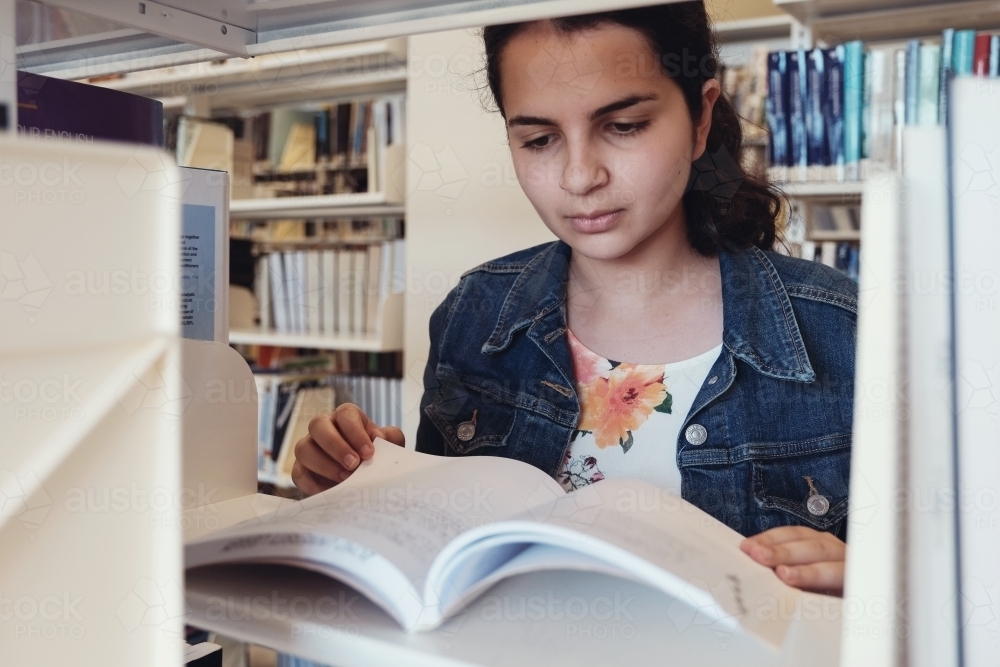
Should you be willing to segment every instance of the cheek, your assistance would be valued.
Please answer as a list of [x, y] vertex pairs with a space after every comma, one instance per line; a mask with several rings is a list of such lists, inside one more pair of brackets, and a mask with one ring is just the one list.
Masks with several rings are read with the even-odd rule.
[[690, 141], [651, 140], [643, 143], [640, 149], [630, 152], [623, 157], [615, 174], [619, 183], [619, 189], [625, 194], [632, 197], [635, 203], [655, 206], [655, 202], [662, 200], [675, 201], [684, 194], [691, 169], [691, 148]]
[[522, 189], [535, 208], [541, 210], [545, 209], [547, 203], [553, 205], [557, 203], [562, 195], [560, 184], [561, 167], [557, 160], [532, 155], [519, 151], [512, 154], [514, 168], [517, 179]]

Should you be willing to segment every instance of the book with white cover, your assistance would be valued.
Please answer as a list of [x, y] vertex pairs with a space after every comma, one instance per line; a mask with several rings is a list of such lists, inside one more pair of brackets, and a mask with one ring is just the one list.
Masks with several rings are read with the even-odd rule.
[[367, 246], [366, 273], [364, 284], [365, 300], [365, 307], [364, 334], [374, 334], [377, 330], [377, 323], [381, 315], [380, 278], [382, 271], [381, 255], [382, 251], [382, 244], [374, 243]]
[[361, 335], [365, 333], [365, 313], [366, 297], [365, 288], [368, 256], [365, 248], [355, 248], [351, 250], [352, 255], [353, 269], [351, 275], [351, 306], [352, 310], [351, 319], [351, 333], [355, 335]]
[[352, 305], [353, 281], [353, 254], [350, 249], [341, 247], [337, 251], [337, 298], [338, 302], [337, 323], [337, 332], [341, 335], [350, 335], [352, 331], [351, 322], [353, 310]]
[[229, 344], [229, 313], [228, 296], [229, 274], [229, 219], [230, 185], [229, 174], [223, 171], [189, 167], [179, 167], [182, 179], [181, 211], [182, 227], [180, 240], [181, 266], [180, 314], [182, 335], [186, 338], [200, 340], [212, 340]]
[[743, 633], [772, 648], [781, 647], [792, 615], [769, 613], [765, 607], [795, 609], [801, 593], [781, 582], [771, 569], [757, 563], [739, 549], [742, 536], [679, 497], [646, 482], [623, 479], [604, 480], [568, 495], [553, 478], [526, 463], [499, 457], [439, 457], [421, 454], [376, 438], [374, 457], [364, 462], [346, 482], [300, 502], [296, 512], [283, 509], [192, 540], [186, 546], [187, 568], [228, 563], [276, 563], [320, 572], [348, 584], [380, 606], [404, 628], [413, 632], [433, 629], [495, 583], [517, 574], [554, 569], [582, 570], [635, 580], [691, 606], [720, 628]]
[[323, 280], [322, 291], [323, 333], [328, 336], [334, 336], [337, 332], [336, 322], [337, 318], [337, 271], [336, 254], [334, 250], [323, 250], [322, 255], [322, 266]]
[[959, 565], [961, 573], [962, 664], [968, 667], [983, 667], [1000, 664], [1000, 587], [1000, 504], [995, 493], [1000, 481], [1000, 448], [998, 444], [997, 401], [1000, 396], [1000, 300], [997, 269], [1000, 264], [1000, 138], [1000, 87], [983, 78], [959, 77], [952, 80], [948, 119], [951, 146], [954, 301], [954, 336], [957, 409], [957, 463], [962, 503], [959, 508]]
[[321, 255], [319, 251], [305, 251], [306, 268], [307, 332], [313, 335], [320, 335], [322, 328], [323, 313], [322, 306], [322, 276]]

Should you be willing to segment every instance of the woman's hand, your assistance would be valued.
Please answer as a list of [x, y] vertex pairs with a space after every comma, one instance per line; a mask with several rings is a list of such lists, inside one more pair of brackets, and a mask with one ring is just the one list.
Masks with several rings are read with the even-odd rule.
[[342, 404], [331, 413], [313, 418], [310, 422], [307, 436], [297, 442], [294, 449], [295, 459], [291, 475], [293, 482], [305, 495], [310, 496], [325, 490], [347, 479], [362, 461], [371, 458], [374, 453], [373, 439], [379, 437], [400, 446], [404, 446], [404, 435], [400, 429], [392, 426], [379, 427], [355, 404]]
[[785, 526], [771, 529], [746, 539], [740, 544], [740, 548], [757, 562], [773, 568], [778, 577], [788, 585], [804, 590], [841, 596], [843, 592], [846, 544], [831, 534], [800, 526]]

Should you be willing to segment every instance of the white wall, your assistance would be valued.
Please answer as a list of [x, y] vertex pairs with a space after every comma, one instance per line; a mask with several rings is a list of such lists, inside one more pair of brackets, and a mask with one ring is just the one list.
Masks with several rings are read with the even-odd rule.
[[407, 101], [407, 148], [408, 152], [406, 214], [407, 277], [404, 346], [404, 429], [408, 446], [413, 447], [419, 419], [419, 403], [429, 343], [427, 323], [432, 312], [456, 283], [462, 272], [494, 257], [555, 239], [540, 220], [516, 182], [500, 114], [484, 110], [477, 85], [485, 85], [485, 78], [474, 73], [482, 66], [481, 40], [473, 30], [457, 30], [410, 37], [409, 42], [409, 75]]

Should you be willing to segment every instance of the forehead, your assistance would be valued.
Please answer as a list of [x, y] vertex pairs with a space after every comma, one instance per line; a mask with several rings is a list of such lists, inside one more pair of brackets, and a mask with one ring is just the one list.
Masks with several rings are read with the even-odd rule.
[[503, 50], [500, 62], [500, 85], [505, 109], [510, 114], [517, 108], [530, 104], [533, 108], [551, 102], [559, 102], [561, 106], [585, 112], [607, 101], [610, 96], [635, 93], [638, 88], [655, 89], [669, 85], [669, 80], [663, 73], [645, 35], [634, 29], [612, 23], [604, 23], [592, 28], [567, 33], [557, 30], [550, 21], [537, 21], [513, 37]]

